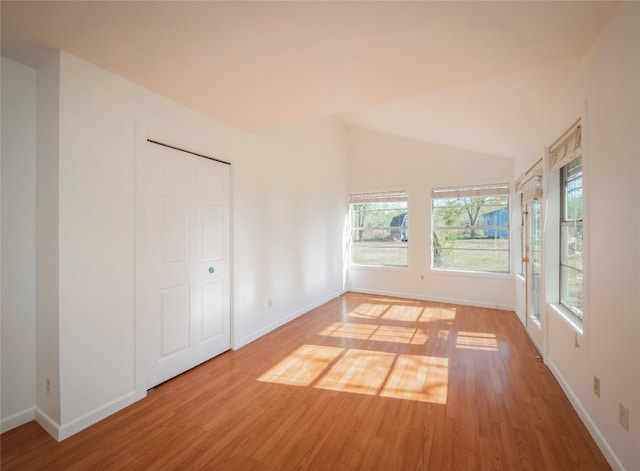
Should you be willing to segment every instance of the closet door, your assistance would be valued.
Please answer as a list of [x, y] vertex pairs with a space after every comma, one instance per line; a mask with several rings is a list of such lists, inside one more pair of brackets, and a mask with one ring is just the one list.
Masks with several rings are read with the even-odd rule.
[[142, 265], [137, 268], [145, 275], [139, 277], [138, 293], [143, 301], [144, 328], [147, 334], [149, 368], [146, 375], [148, 389], [230, 349], [230, 165], [147, 141], [143, 168], [145, 172], [143, 197], [144, 219], [138, 239], [138, 248], [145, 255], [138, 259]]

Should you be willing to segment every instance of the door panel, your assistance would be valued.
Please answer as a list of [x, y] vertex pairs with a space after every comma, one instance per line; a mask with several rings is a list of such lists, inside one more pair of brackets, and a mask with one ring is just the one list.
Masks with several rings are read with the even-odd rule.
[[541, 215], [541, 204], [539, 199], [532, 199], [526, 205], [527, 257], [528, 261], [526, 271], [527, 310], [526, 321], [527, 330], [532, 339], [536, 344], [541, 353], [543, 350], [543, 343], [541, 305], [542, 248]]
[[200, 261], [204, 262], [209, 261], [217, 261], [222, 260], [224, 246], [223, 242], [224, 232], [224, 225], [220, 222], [224, 221], [224, 209], [222, 205], [202, 204], [201, 209], [202, 220]]
[[183, 372], [229, 349], [230, 343], [230, 176], [228, 165], [148, 142], [144, 158], [143, 224], [139, 226], [138, 250], [142, 251], [138, 292], [140, 297], [145, 329], [149, 336], [147, 387], [151, 387]]
[[222, 311], [223, 307], [218, 300], [223, 299], [223, 284], [220, 280], [202, 284], [202, 310], [203, 314], [202, 319], [201, 342], [223, 334]]
[[161, 324], [161, 351], [160, 360], [179, 351], [189, 348], [190, 327], [189, 302], [189, 290], [188, 286], [179, 286], [160, 290], [161, 304], [160, 308]]
[[165, 197], [160, 198], [161, 225], [160, 229], [161, 233], [161, 263], [187, 263], [189, 250], [189, 200], [185, 198]]

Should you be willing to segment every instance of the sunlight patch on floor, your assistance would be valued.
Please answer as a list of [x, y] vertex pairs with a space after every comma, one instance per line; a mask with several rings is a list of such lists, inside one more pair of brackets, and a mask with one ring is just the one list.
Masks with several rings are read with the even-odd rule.
[[465, 349], [469, 349], [489, 351], [498, 351], [498, 342], [495, 334], [491, 333], [469, 332], [464, 332], [462, 331], [457, 333], [456, 348]]
[[275, 383], [296, 386], [309, 386], [327, 369], [329, 365], [341, 355], [344, 349], [340, 348], [311, 345], [303, 345], [259, 378], [259, 381]]
[[455, 319], [456, 312], [456, 308], [446, 307], [426, 307], [422, 315], [419, 320], [420, 322], [441, 321], [445, 320], [452, 321]]
[[336, 391], [375, 395], [380, 391], [392, 366], [395, 356], [391, 353], [377, 352], [353, 349], [346, 352], [342, 358], [321, 378], [315, 387]]
[[415, 355], [399, 355], [384, 387], [380, 394], [381, 396], [402, 399], [443, 404], [447, 403], [448, 383], [448, 359], [444, 358]]
[[258, 381], [301, 387], [313, 387], [328, 390], [434, 403], [446, 404], [448, 388], [448, 358], [413, 355], [398, 355], [393, 353], [354, 349], [345, 349], [312, 345], [303, 345], [259, 378]]
[[427, 333], [422, 329], [407, 327], [352, 323], [335, 322], [319, 333], [319, 335], [333, 337], [337, 337], [362, 340], [369, 340], [407, 344], [424, 345], [428, 338]]
[[399, 305], [400, 306], [392, 306], [382, 317], [387, 320], [392, 320], [410, 322], [415, 322], [419, 320], [423, 312], [424, 308], [420, 307]]
[[347, 314], [349, 317], [360, 318], [372, 318], [376, 319], [380, 317], [384, 312], [388, 310], [390, 306], [386, 304], [361, 303], [357, 307], [353, 309]]

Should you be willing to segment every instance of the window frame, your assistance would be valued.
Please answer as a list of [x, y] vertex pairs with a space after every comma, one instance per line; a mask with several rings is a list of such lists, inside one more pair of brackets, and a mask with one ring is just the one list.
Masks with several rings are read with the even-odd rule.
[[[408, 192], [404, 190], [397, 190], [395, 191], [375, 191], [363, 193], [353, 193], [349, 195], [349, 251], [348, 262], [350, 267], [370, 269], [407, 269], [409, 265], [408, 223], [409, 213]], [[387, 247], [381, 246], [376, 248], [381, 250], [392, 249], [402, 249], [406, 251], [405, 259], [407, 264], [363, 263], [354, 260], [354, 243], [355, 239], [354, 235], [356, 231], [366, 230], [366, 227], [354, 227], [354, 205], [361, 204], [389, 204], [392, 203], [404, 203], [404, 208], [395, 208], [371, 209], [371, 211], [393, 211], [398, 210], [402, 212], [392, 218], [393, 219], [405, 213], [402, 222], [406, 221], [405, 225], [392, 225], [391, 219], [388, 226], [381, 226], [367, 229], [380, 231], [389, 231], [389, 236], [384, 238], [407, 244], [403, 247]], [[400, 236], [400, 241], [393, 240], [393, 232], [397, 232]]]
[[[583, 224], [584, 202], [584, 169], [581, 155], [579, 155], [560, 168], [560, 210], [559, 233], [559, 257], [558, 302], [560, 306], [566, 310], [571, 317], [580, 324], [584, 321], [583, 308], [572, 304], [562, 297], [566, 286], [567, 281], [566, 271], [573, 271], [580, 274], [581, 283], [580, 290], [580, 296], [583, 300], [584, 288], [584, 228]], [[578, 179], [568, 176], [570, 167], [575, 168], [578, 161], [579, 170], [580, 188], [582, 195], [579, 218], [569, 218], [568, 200], [567, 196], [569, 183]], [[580, 257], [582, 269], [572, 266], [564, 261], [564, 254], [569, 253], [569, 243], [565, 234], [565, 229], [575, 227], [576, 232], [580, 232], [582, 236], [581, 242], [582, 250]]]
[[[489, 184], [470, 185], [462, 187], [450, 187], [432, 188], [430, 201], [431, 213], [430, 264], [431, 270], [441, 273], [458, 273], [473, 274], [483, 276], [511, 276], [512, 271], [511, 262], [511, 239], [512, 235], [511, 226], [511, 198], [510, 185], [505, 183]], [[506, 249], [489, 249], [459, 248], [449, 247], [444, 250], [452, 250], [486, 252], [506, 252], [506, 262], [504, 270], [477, 269], [446, 266], [436, 266], [436, 251], [435, 244], [437, 240], [436, 233], [440, 230], [457, 230], [468, 229], [468, 226], [435, 226], [437, 207], [433, 206], [436, 200], [452, 200], [470, 197], [495, 197], [498, 196], [506, 197], [506, 206], [496, 210], [505, 210], [507, 217], [507, 225], [483, 225], [474, 224], [472, 231], [506, 231]], [[483, 217], [479, 213], [477, 217]], [[443, 250], [441, 246], [438, 250]]]

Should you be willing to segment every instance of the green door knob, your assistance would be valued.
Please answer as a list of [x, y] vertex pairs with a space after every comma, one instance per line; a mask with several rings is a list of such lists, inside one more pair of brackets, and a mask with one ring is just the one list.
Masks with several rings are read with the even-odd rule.
[[214, 267], [209, 267], [208, 271], [210, 272], [208, 273], [214, 273], [215, 270]]

